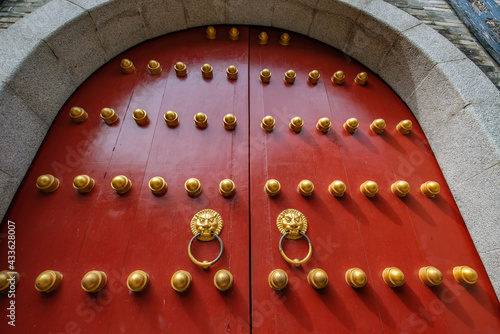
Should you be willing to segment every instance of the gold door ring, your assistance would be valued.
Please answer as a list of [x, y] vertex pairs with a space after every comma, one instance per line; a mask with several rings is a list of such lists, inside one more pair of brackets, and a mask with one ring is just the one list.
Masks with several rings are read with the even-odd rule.
[[299, 230], [298, 233], [307, 240], [309, 246], [309, 250], [307, 255], [304, 259], [300, 260], [297, 259], [293, 260], [286, 256], [286, 255], [283, 250], [282, 244], [284, 239], [290, 234], [290, 231], [285, 232], [280, 239], [279, 248], [280, 253], [285, 260], [289, 263], [293, 264], [294, 266], [298, 267], [309, 260], [312, 254], [312, 245], [310, 240], [306, 235], [306, 234]]
[[198, 232], [197, 234], [193, 236], [189, 244], [188, 249], [188, 253], [189, 257], [192, 261], [194, 263], [199, 266], [200, 266], [204, 269], [208, 268], [219, 261], [223, 253], [224, 247], [223, 243], [221, 239], [218, 235], [213, 232], [210, 232], [211, 236], [215, 238], [219, 241], [221, 247], [219, 255], [212, 261], [211, 262], [205, 261], [202, 262], [197, 260], [192, 254], [191, 249], [194, 240], [201, 236], [202, 232]]

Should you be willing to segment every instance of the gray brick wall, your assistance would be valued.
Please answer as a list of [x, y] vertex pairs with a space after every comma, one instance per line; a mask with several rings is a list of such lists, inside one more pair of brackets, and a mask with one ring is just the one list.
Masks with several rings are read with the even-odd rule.
[[[482, 70], [497, 87], [500, 91], [500, 66], [489, 55], [470, 32], [466, 26], [462, 23], [453, 10], [445, 0], [383, 0], [397, 7], [412, 15], [437, 31], [449, 40], [457, 47]], [[0, 0], [0, 30], [6, 29], [17, 21], [37, 8], [51, 1], [52, 0], [4, 0], [3, 2]], [[500, 0], [495, 1], [500, 4]]]
[[26, 15], [32, 12], [36, 9], [51, 1], [52, 0], [3, 0], [5, 1], [0, 0], [0, 29], [6, 29], [13, 24]]
[[[500, 90], [500, 66], [489, 55], [458, 17], [448, 3], [444, 0], [383, 0], [397, 7], [412, 15], [431, 27], [449, 40], [458, 48], [482, 70]], [[500, 3], [498, 0], [495, 2]]]

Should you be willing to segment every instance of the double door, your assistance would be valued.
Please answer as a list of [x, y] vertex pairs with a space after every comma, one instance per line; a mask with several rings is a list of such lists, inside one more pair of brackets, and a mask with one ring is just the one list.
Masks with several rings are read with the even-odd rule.
[[[381, 79], [353, 59], [321, 43], [293, 33], [289, 45], [279, 44], [283, 30], [240, 26], [238, 40], [228, 39], [230, 27], [220, 26], [215, 39], [208, 39], [204, 27], [167, 35], [132, 48], [99, 69], [67, 101], [51, 127], [2, 224], [2, 233], [8, 233], [8, 219], [16, 224], [16, 270], [21, 276], [15, 295], [17, 332], [47, 333], [219, 332], [292, 333], [386, 333], [459, 332], [468, 327], [468, 332], [493, 333], [499, 329], [499, 303], [422, 129], [407, 107]], [[188, 258], [192, 218], [204, 208], [216, 211], [224, 223], [219, 235], [225, 248], [219, 261], [205, 270]], [[298, 210], [307, 221], [307, 231], [303, 229], [312, 244], [312, 257], [298, 267], [286, 262], [279, 249], [282, 235], [276, 223], [280, 213], [288, 209]], [[48, 268], [64, 274], [60, 288], [50, 293], [39, 293], [33, 286], [38, 275]], [[87, 293], [81, 289], [82, 276], [93, 269], [106, 273], [108, 284], [98, 293]], [[200, 261], [212, 261], [220, 252], [220, 243], [193, 240], [192, 255]], [[310, 250], [304, 237], [296, 240], [283, 239], [283, 253], [291, 259], [304, 259]], [[479, 277], [475, 285], [461, 286], [453, 277], [453, 268], [464, 264], [474, 268]], [[149, 285], [143, 292], [131, 292], [127, 287], [127, 276], [137, 269], [149, 274]], [[420, 281], [419, 269], [431, 265], [443, 272], [443, 283], [430, 288]], [[49, 173], [61, 181], [58, 190], [43, 194], [35, 185], [38, 176]], [[389, 287], [382, 277], [385, 268], [398, 267], [405, 275], [405, 284], [400, 287]], [[191, 285], [184, 293], [172, 289], [172, 277], [179, 269], [191, 273]], [[366, 286], [356, 289], [346, 284], [346, 271], [355, 267], [365, 271]], [[214, 285], [214, 277], [221, 268], [229, 271], [234, 279], [232, 287], [222, 293]], [[83, 195], [73, 188], [73, 178], [85, 174], [95, 179], [95, 188]], [[289, 282], [282, 291], [270, 288], [269, 274], [276, 269], [283, 269]], [[314, 289], [307, 279], [311, 270], [320, 268], [328, 277], [326, 288]], [[117, 175], [125, 175], [133, 184], [128, 192], [120, 195], [109, 185]], [[160, 196], [152, 194], [148, 182], [158, 175], [167, 182], [167, 192]], [[429, 180], [440, 184], [440, 193], [432, 198], [425, 197], [419, 186]], [[88, 120], [75, 124], [67, 114], [74, 105], [88, 112]], [[401, 179], [411, 185], [408, 195], [399, 198], [391, 190], [391, 185]], [[101, 108], [113, 108], [120, 120], [108, 126], [100, 118]], [[198, 178], [202, 191], [197, 197], [186, 194], [186, 180]], [[232, 179], [236, 188], [234, 195], [226, 197], [219, 192], [221, 180]], [[367, 197], [359, 189], [366, 180], [379, 185], [375, 197]], [[329, 185], [339, 179], [347, 188], [342, 197], [331, 196]], [[150, 121], [139, 126], [131, 116], [138, 107], [146, 111]], [[281, 193], [272, 197], [264, 190], [267, 180], [278, 180]], [[167, 110], [176, 111], [180, 123], [174, 127], [167, 126], [163, 117]], [[119, 68], [123, 57], [133, 61], [135, 72], [124, 75]], [[222, 120], [227, 113], [236, 116], [237, 126], [232, 131], [225, 128]], [[395, 128], [401, 120], [410, 120], [414, 127], [406, 136]], [[349, 134], [342, 125], [350, 118], [358, 119], [359, 130]], [[369, 125], [376, 119], [385, 119], [386, 129], [379, 135]], [[195, 126], [195, 114], [204, 112], [209, 124], [203, 128]], [[181, 60], [188, 68], [187, 76], [177, 76], [173, 66]], [[148, 63], [154, 59], [162, 66], [161, 74], [149, 74]], [[346, 77], [342, 86], [330, 81], [333, 74], [341, 69]], [[292, 131], [290, 121], [297, 116], [304, 122], [301, 132]], [[327, 132], [318, 131], [317, 122], [327, 117], [332, 125]], [[213, 78], [204, 78], [200, 69], [206, 62], [213, 67]], [[268, 115], [276, 122], [272, 131], [263, 130], [262, 121]], [[238, 69], [237, 80], [228, 79], [225, 72], [230, 64]], [[353, 82], [360, 71], [369, 74], [366, 86]], [[305, 196], [297, 190], [303, 180], [302, 186], [315, 185], [311, 196]], [[262, 69], [268, 69], [272, 75], [269, 84], [259, 80]], [[296, 76], [294, 84], [284, 82], [285, 72], [292, 69]], [[313, 69], [319, 72], [319, 83], [312, 83], [307, 79]], [[267, 44], [259, 44], [259, 35], [263, 30], [270, 36]], [[8, 254], [7, 239], [1, 239], [1, 254]], [[1, 296], [0, 303], [4, 311], [12, 298]], [[1, 329], [13, 329], [2, 319]]]

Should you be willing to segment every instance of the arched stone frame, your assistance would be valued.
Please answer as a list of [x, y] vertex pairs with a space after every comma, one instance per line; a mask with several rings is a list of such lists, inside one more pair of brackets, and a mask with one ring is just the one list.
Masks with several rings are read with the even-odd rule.
[[[415, 18], [380, 0], [84, 0], [53, 0], [0, 34], [0, 187], [0, 216], [4, 215], [53, 119], [63, 104], [82, 82], [103, 64], [123, 51], [148, 39], [192, 27], [222, 24], [237, 24], [271, 26], [303, 34], [332, 46], [361, 62], [386, 81], [414, 113], [426, 135], [460, 210], [498, 296], [500, 290], [500, 189], [500, 93], [479, 69], [445, 38]], [[426, 168], [409, 160], [409, 168]]]

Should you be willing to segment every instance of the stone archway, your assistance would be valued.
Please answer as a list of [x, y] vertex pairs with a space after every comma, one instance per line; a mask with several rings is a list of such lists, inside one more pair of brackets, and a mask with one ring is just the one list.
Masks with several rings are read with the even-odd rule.
[[[273, 1], [257, 0], [145, 0], [140, 2], [129, 0], [96, 0], [91, 2], [80, 0], [54, 0], [0, 34], [0, 113], [3, 121], [0, 125], [0, 185], [3, 195], [0, 201], [0, 215], [4, 215], [55, 115], [74, 90], [99, 67], [121, 52], [148, 39], [192, 27], [214, 24], [242, 24], [270, 26], [303, 34], [331, 45], [364, 64], [386, 81], [408, 105], [423, 128], [450, 187], [498, 295], [500, 288], [500, 234], [498, 223], [500, 212], [497, 202], [500, 192], [500, 123], [498, 115], [500, 108], [500, 93], [478, 68], [447, 40], [415, 18], [380, 0], [277, 0]], [[425, 168], [410, 160], [412, 168]]]

